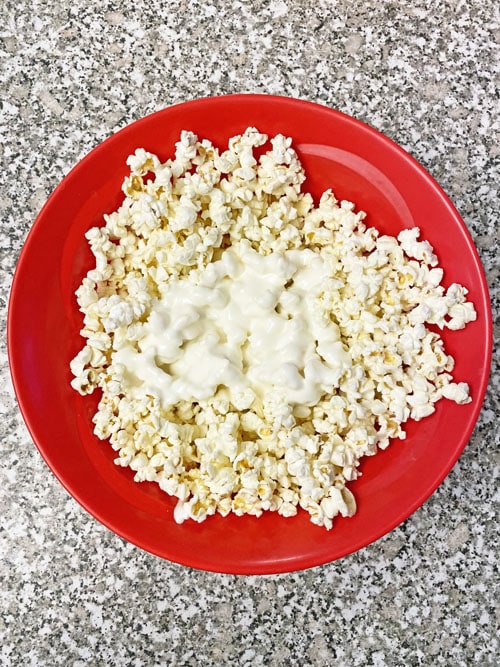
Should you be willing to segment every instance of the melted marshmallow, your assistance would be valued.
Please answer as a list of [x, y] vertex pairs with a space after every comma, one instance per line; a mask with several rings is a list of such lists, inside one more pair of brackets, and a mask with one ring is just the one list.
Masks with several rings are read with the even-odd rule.
[[294, 250], [262, 256], [244, 242], [225, 251], [221, 259], [210, 264], [201, 274], [196, 272], [168, 284], [161, 298], [155, 302], [143, 330], [144, 335], [136, 346], [129, 343], [115, 352], [113, 361], [126, 367], [125, 379], [133, 395], [150, 394], [158, 396], [166, 409], [181, 401], [197, 401], [211, 398], [222, 384], [233, 396], [249, 390], [259, 397], [277, 388], [289, 404], [315, 405], [326, 390], [330, 392], [351, 365], [350, 355], [343, 348], [337, 327], [331, 322], [325, 323], [317, 313], [317, 299], [329, 274], [327, 265], [319, 255], [308, 249]]

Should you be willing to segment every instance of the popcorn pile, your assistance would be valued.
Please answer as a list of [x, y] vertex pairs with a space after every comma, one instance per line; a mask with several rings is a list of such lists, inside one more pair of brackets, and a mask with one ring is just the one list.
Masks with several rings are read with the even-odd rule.
[[442, 286], [443, 271], [429, 243], [421, 240], [419, 228], [405, 229], [395, 239], [363, 224], [364, 214], [326, 190], [316, 207], [310, 194], [300, 192], [305, 174], [289, 139], [279, 134], [271, 139], [252, 128], [230, 139], [228, 149], [220, 153], [211, 143], [183, 130], [173, 159], [164, 161], [140, 148], [126, 161], [131, 170], [123, 185], [125, 199], [117, 211], [105, 216], [105, 226], [92, 228], [85, 234], [97, 262], [75, 293], [84, 319], [85, 346], [71, 362], [73, 388], [85, 395], [100, 387], [102, 394], [94, 421], [96, 435], [119, 453], [114, 463], [135, 470], [135, 481], [155, 481], [168, 494], [177, 498], [174, 519], [201, 521], [215, 513], [259, 516], [266, 510], [288, 517], [305, 508], [313, 522], [330, 530], [334, 516], [353, 516], [357, 503], [345, 484], [357, 478], [360, 459], [388, 446], [391, 438], [405, 439], [404, 422], [429, 416], [442, 396], [461, 404], [470, 402], [468, 384], [452, 381], [453, 360], [435, 329], [460, 329], [477, 317], [463, 285]]

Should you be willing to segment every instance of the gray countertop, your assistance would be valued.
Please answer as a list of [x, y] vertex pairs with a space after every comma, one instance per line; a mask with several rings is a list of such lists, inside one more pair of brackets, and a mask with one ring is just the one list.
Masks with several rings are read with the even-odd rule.
[[424, 165], [454, 201], [476, 243], [489, 281], [495, 321], [498, 326], [499, 287], [499, 40], [498, 3], [493, 0], [400, 1], [264, 0], [199, 1], [141, 0], [114, 2], [7, 0], [2, 7], [0, 54], [1, 255], [0, 439], [2, 448], [0, 475], [1, 522], [0, 537], [0, 665], [257, 665], [274, 666], [495, 665], [498, 652], [498, 533], [497, 529], [499, 381], [498, 356], [494, 360], [488, 393], [472, 438], [452, 472], [424, 506], [383, 539], [340, 561], [293, 574], [242, 577], [201, 572], [166, 562], [126, 543], [88, 515], [64, 490], [41, 459], [23, 423], [10, 382], [5, 341], [6, 307], [14, 268], [23, 242], [43, 202], [72, 166], [103, 139], [138, 118], [173, 103], [204, 96], [241, 92], [275, 93], [320, 102], [354, 116], [386, 133]]

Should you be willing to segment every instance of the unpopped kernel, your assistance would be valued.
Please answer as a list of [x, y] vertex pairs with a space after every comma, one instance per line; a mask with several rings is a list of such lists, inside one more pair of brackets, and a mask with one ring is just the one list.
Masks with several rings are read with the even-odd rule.
[[391, 438], [405, 439], [404, 423], [430, 416], [441, 397], [463, 404], [470, 401], [468, 384], [452, 380], [453, 361], [435, 328], [460, 329], [477, 317], [463, 285], [442, 286], [443, 272], [431, 245], [420, 237], [419, 228], [404, 229], [396, 239], [364, 224], [365, 214], [346, 201], [338, 202], [329, 189], [315, 206], [311, 195], [300, 190], [306, 176], [289, 139], [279, 134], [271, 139], [250, 127], [243, 134], [230, 139], [227, 150], [221, 152], [209, 141], [183, 130], [173, 158], [162, 163], [157, 156], [140, 148], [127, 161], [131, 171], [123, 183], [123, 205], [85, 234], [96, 261], [75, 294], [85, 320], [81, 333], [87, 342], [71, 363], [72, 386], [83, 395], [99, 388], [103, 393], [93, 420], [97, 437], [109, 440], [117, 455], [116, 464], [135, 470], [135, 481], [153, 481], [177, 500], [173, 518], [179, 523], [189, 518], [199, 522], [214, 513], [258, 516], [272, 510], [286, 517], [295, 515], [300, 507], [308, 511], [312, 522], [330, 530], [335, 515], [350, 516], [356, 512], [356, 501], [346, 485], [359, 476], [359, 459], [388, 446]]

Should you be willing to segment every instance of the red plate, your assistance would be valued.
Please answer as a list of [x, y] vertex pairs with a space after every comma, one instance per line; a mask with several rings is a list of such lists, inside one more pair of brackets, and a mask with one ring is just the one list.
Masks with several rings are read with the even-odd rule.
[[[49, 198], [33, 226], [22, 251], [12, 287], [8, 326], [8, 350], [15, 389], [26, 424], [45, 461], [70, 494], [93, 516], [123, 538], [156, 555], [192, 567], [219, 572], [243, 574], [276, 573], [306, 568], [332, 561], [364, 547], [400, 524], [430, 496], [457, 461], [476, 423], [486, 389], [491, 357], [491, 311], [486, 282], [476, 249], [461, 218], [441, 188], [413, 158], [379, 132], [339, 112], [304, 101], [262, 95], [237, 95], [197, 100], [167, 108], [131, 124], [99, 145], [70, 172]], [[120, 187], [127, 170], [125, 160], [138, 146], [157, 153], [162, 160], [170, 156], [182, 129], [189, 129], [223, 147], [231, 136], [243, 132], [250, 124], [271, 135], [282, 133], [291, 137], [309, 176], [305, 187], [316, 196], [330, 186], [338, 198], [351, 200], [368, 214], [367, 222], [395, 236], [401, 228], [419, 225], [425, 238], [432, 243], [445, 270], [445, 283], [458, 282], [468, 287], [479, 317], [462, 331], [444, 333], [447, 349], [456, 358], [455, 379], [469, 382], [473, 401], [462, 407], [443, 399], [434, 415], [420, 423], [408, 423], [408, 440], [394, 442], [388, 449], [362, 462], [363, 477], [351, 485], [359, 504], [354, 518], [338, 518], [330, 532], [311, 524], [306, 512], [288, 520], [271, 513], [260, 518], [214, 516], [202, 524], [173, 522], [173, 501], [152, 483], [133, 483], [131, 471], [114, 466], [112, 447], [93, 436], [91, 420], [98, 398], [80, 396], [70, 388], [69, 362], [83, 344], [79, 336], [81, 320], [73, 294], [93, 261], [83, 234], [89, 227], [103, 223], [102, 214], [116, 209], [122, 198]]]

